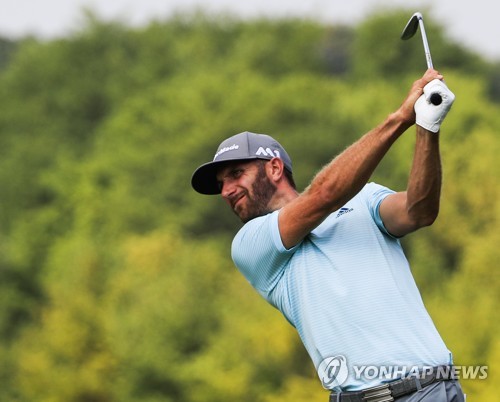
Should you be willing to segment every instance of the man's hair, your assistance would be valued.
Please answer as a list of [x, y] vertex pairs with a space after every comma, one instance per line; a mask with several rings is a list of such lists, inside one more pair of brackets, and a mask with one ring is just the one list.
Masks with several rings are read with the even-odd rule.
[[291, 186], [296, 190], [296, 184], [293, 177], [293, 174], [285, 168], [284, 171], [285, 176]]

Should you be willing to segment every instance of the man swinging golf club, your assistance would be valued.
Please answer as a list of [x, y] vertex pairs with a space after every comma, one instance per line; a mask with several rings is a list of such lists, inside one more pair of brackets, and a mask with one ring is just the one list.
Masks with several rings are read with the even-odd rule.
[[[245, 132], [232, 136], [221, 143], [212, 161], [200, 166], [193, 174], [192, 187], [201, 194], [220, 194], [244, 224], [233, 240], [232, 257], [236, 265], [253, 287], [295, 327], [316, 368], [324, 386], [331, 390], [330, 401], [464, 401], [460, 385], [453, 376], [451, 354], [442, 340], [424, 306], [398, 239], [422, 227], [432, 224], [438, 215], [441, 181], [439, 142], [440, 126], [456, 98], [442, 81], [443, 76], [431, 68], [421, 78], [415, 81], [401, 106], [381, 123], [337, 156], [316, 175], [304, 192], [297, 193], [293, 180], [291, 159], [279, 143], [267, 135]], [[416, 122], [416, 142], [412, 166], [406, 191], [398, 192], [368, 181], [372, 173], [394, 142]], [[385, 377], [359, 375], [361, 366], [384, 368]], [[429, 99], [435, 92], [441, 96], [442, 102], [436, 106]]]

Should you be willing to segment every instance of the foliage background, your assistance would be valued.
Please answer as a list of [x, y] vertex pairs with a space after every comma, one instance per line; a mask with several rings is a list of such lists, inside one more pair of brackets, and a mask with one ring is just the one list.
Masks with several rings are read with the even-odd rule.
[[[240, 224], [217, 197], [202, 197], [190, 189], [190, 176], [195, 167], [209, 159], [223, 138], [245, 130], [273, 134], [293, 157], [297, 183], [301, 189], [322, 165], [397, 108], [411, 83], [426, 70], [420, 43], [399, 41], [399, 35], [411, 12], [403, 9], [373, 15], [356, 26], [333, 26], [297, 19], [241, 21], [231, 16], [210, 17], [202, 13], [182, 14], [135, 29], [118, 22], [102, 22], [87, 11], [85, 27], [68, 37], [44, 42], [29, 37], [19, 41], [0, 39], [0, 271], [0, 401], [80, 402], [129, 401], [258, 401], [265, 402], [326, 400], [326, 396], [295, 332], [277, 312], [260, 299], [234, 268], [229, 255], [230, 241]], [[446, 32], [430, 18], [427, 23], [435, 62], [458, 98], [442, 129], [444, 179], [441, 215], [435, 225], [405, 238], [403, 242], [425, 301], [457, 364], [489, 365], [488, 380], [461, 381], [470, 399], [496, 401], [500, 352], [498, 301], [500, 286], [497, 263], [500, 259], [499, 192], [500, 64], [489, 62], [446, 37]], [[391, 150], [372, 180], [404, 190], [415, 140], [411, 129]]]

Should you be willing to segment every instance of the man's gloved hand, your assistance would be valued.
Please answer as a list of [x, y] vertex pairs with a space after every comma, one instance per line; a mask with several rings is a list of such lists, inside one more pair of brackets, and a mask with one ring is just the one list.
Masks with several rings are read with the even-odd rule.
[[[429, 131], [436, 133], [440, 130], [440, 126], [451, 107], [455, 99], [455, 95], [450, 91], [443, 81], [435, 79], [424, 86], [424, 93], [416, 102], [414, 107], [416, 115], [416, 124], [424, 128]], [[442, 102], [438, 105], [431, 104], [431, 94], [437, 93], [442, 97]]]

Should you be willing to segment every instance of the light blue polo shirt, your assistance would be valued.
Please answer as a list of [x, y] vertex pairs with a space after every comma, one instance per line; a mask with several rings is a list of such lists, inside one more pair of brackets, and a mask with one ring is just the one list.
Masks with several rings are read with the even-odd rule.
[[330, 358], [341, 356], [346, 360], [348, 374], [346, 379], [325, 387], [351, 391], [378, 385], [382, 382], [379, 377], [356, 375], [355, 367], [364, 366], [434, 366], [451, 364], [451, 355], [437, 331], [424, 305], [399, 241], [386, 232], [378, 212], [380, 202], [393, 191], [374, 183], [369, 183], [343, 207], [330, 215], [301, 242], [290, 250], [286, 250], [282, 243], [278, 227], [278, 211], [254, 219], [245, 224], [235, 237], [232, 246], [232, 257], [235, 264], [255, 289], [271, 304], [276, 307], [297, 330], [322, 379], [321, 363]]

